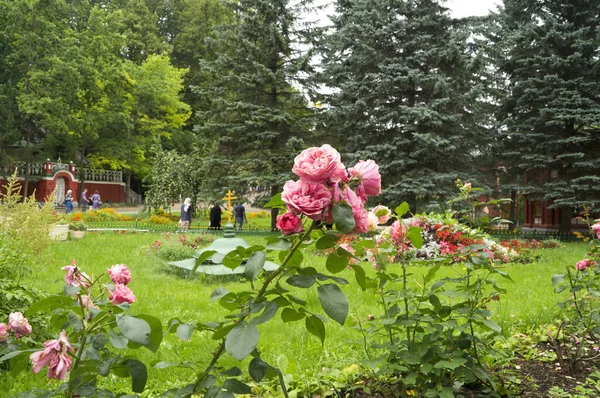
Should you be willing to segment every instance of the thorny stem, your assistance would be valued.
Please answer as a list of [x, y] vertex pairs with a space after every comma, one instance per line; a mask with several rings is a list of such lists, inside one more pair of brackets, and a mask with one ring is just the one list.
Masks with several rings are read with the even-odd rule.
[[[281, 266], [275, 271], [267, 275], [259, 291], [253, 301], [255, 302], [264, 296], [268, 287], [272, 281], [285, 271], [288, 263], [295, 252], [307, 238], [317, 225], [317, 222], [313, 221], [311, 225], [303, 235], [294, 243], [289, 252], [282, 262]], [[225, 341], [223, 338], [213, 353], [213, 357], [202, 373], [198, 375], [194, 383], [194, 388], [190, 394], [185, 395], [186, 398], [191, 397], [195, 392], [198, 387], [215, 365], [225, 351]], [[246, 312], [237, 322], [242, 322], [249, 316], [250, 312]], [[284, 394], [288, 394], [284, 390]]]

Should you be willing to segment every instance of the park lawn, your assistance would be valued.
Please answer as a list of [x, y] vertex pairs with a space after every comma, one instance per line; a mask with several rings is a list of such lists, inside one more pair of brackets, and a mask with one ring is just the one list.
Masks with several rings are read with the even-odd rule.
[[[114, 264], [123, 263], [130, 268], [133, 278], [130, 286], [138, 299], [132, 306], [132, 315], [146, 313], [161, 319], [164, 327], [171, 318], [177, 317], [185, 322], [207, 322], [220, 319], [228, 313], [216, 303], [209, 301], [210, 294], [218, 287], [224, 287], [232, 292], [250, 288], [240, 279], [183, 278], [149, 253], [149, 246], [155, 239], [164, 240], [166, 235], [152, 234], [93, 233], [78, 241], [55, 242], [51, 247], [46, 260], [35, 268], [25, 282], [46, 292], [62, 292], [64, 272], [60, 268], [71, 263], [73, 258], [86, 273], [98, 275]], [[323, 387], [332, 369], [343, 369], [365, 358], [361, 334], [353, 327], [343, 327], [331, 320], [326, 323], [326, 340], [323, 347], [318, 339], [305, 330], [303, 323], [284, 323], [277, 317], [259, 327], [261, 334], [260, 347], [263, 359], [278, 366], [286, 376], [288, 386], [314, 390]], [[489, 307], [494, 313], [493, 319], [503, 327], [506, 336], [550, 323], [556, 316], [556, 304], [562, 297], [552, 291], [551, 277], [585, 256], [586, 244], [566, 244], [563, 248], [540, 250], [541, 261], [530, 264], [508, 264], [505, 269], [514, 281], [502, 280], [501, 285], [509, 291]], [[183, 360], [199, 363], [199, 370], [208, 362], [216, 345], [208, 332], [195, 333], [190, 341], [181, 341], [173, 334], [167, 335], [156, 355], [142, 347], [134, 353], [148, 365], [159, 361], [176, 362]], [[347, 279], [351, 283], [342, 287], [350, 303], [350, 314], [347, 323], [352, 324], [357, 320], [364, 320], [371, 314], [378, 316], [381, 312], [376, 296], [359, 288], [350, 269], [336, 275]], [[153, 396], [169, 388], [183, 386], [195, 378], [192, 370], [182, 368], [151, 369], [146, 392], [142, 396]], [[57, 386], [59, 382], [48, 382], [43, 371], [38, 376], [26, 371], [15, 379], [7, 374], [0, 375], [0, 391], [8, 391], [10, 396], [29, 389]], [[304, 290], [290, 287], [298, 297], [305, 299], [313, 311], [323, 314], [314, 288]], [[100, 381], [108, 389], [130, 392], [127, 380], [110, 377]], [[324, 257], [306, 255], [305, 262], [326, 274]], [[461, 264], [443, 267], [437, 277], [454, 276], [461, 270]], [[248, 358], [240, 365], [226, 354], [222, 363], [226, 367], [238, 365], [242, 370], [247, 369]], [[413, 280], [417, 281], [429, 268], [424, 266], [413, 266], [411, 270]], [[250, 244], [259, 244], [264, 240], [258, 237], [246, 238]], [[368, 274], [375, 275], [370, 265], [362, 263]]]

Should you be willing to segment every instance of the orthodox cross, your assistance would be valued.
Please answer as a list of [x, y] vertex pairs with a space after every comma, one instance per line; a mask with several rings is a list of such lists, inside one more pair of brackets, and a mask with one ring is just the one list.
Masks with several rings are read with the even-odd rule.
[[227, 202], [228, 218], [228, 222], [230, 223], [232, 222], [232, 218], [231, 203], [232, 201], [237, 199], [237, 197], [233, 195], [232, 191], [230, 190], [229, 189], [226, 196], [222, 198], [222, 200]]

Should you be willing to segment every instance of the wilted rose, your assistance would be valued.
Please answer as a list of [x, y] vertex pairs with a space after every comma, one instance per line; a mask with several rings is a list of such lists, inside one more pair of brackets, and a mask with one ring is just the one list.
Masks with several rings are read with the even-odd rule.
[[109, 295], [109, 299], [113, 305], [121, 304], [126, 302], [129, 303], [135, 303], [136, 298], [131, 289], [126, 286], [122, 284], [114, 284], [114, 290], [110, 291]]
[[21, 312], [14, 312], [9, 315], [8, 324], [8, 328], [15, 333], [15, 338], [18, 340], [21, 335], [26, 336], [32, 331], [32, 327], [29, 323], [27, 318], [25, 318]]
[[113, 283], [126, 285], [132, 280], [131, 274], [129, 270], [125, 264], [117, 264], [106, 270], [107, 271]]

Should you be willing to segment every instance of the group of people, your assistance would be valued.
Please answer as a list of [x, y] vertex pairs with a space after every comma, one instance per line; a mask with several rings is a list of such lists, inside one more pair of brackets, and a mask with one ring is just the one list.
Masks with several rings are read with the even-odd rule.
[[[88, 190], [85, 188], [81, 194], [81, 198], [80, 203], [83, 212], [85, 212], [90, 205], [94, 209], [99, 209], [102, 204], [99, 192], [96, 190], [92, 196], [88, 198]], [[68, 214], [72, 212], [74, 208], [73, 201], [73, 193], [71, 189], [68, 189], [65, 195], [65, 199], [64, 203], [65, 209], [65, 213]]]
[[[179, 226], [180, 230], [187, 230], [191, 223], [191, 199], [187, 197], [181, 207]], [[220, 205], [216, 202], [210, 211], [209, 218], [209, 229], [221, 229], [222, 209]], [[234, 211], [237, 229], [242, 230], [244, 222], [247, 222], [247, 217], [245, 212], [245, 208], [242, 203], [238, 203], [234, 208]]]

